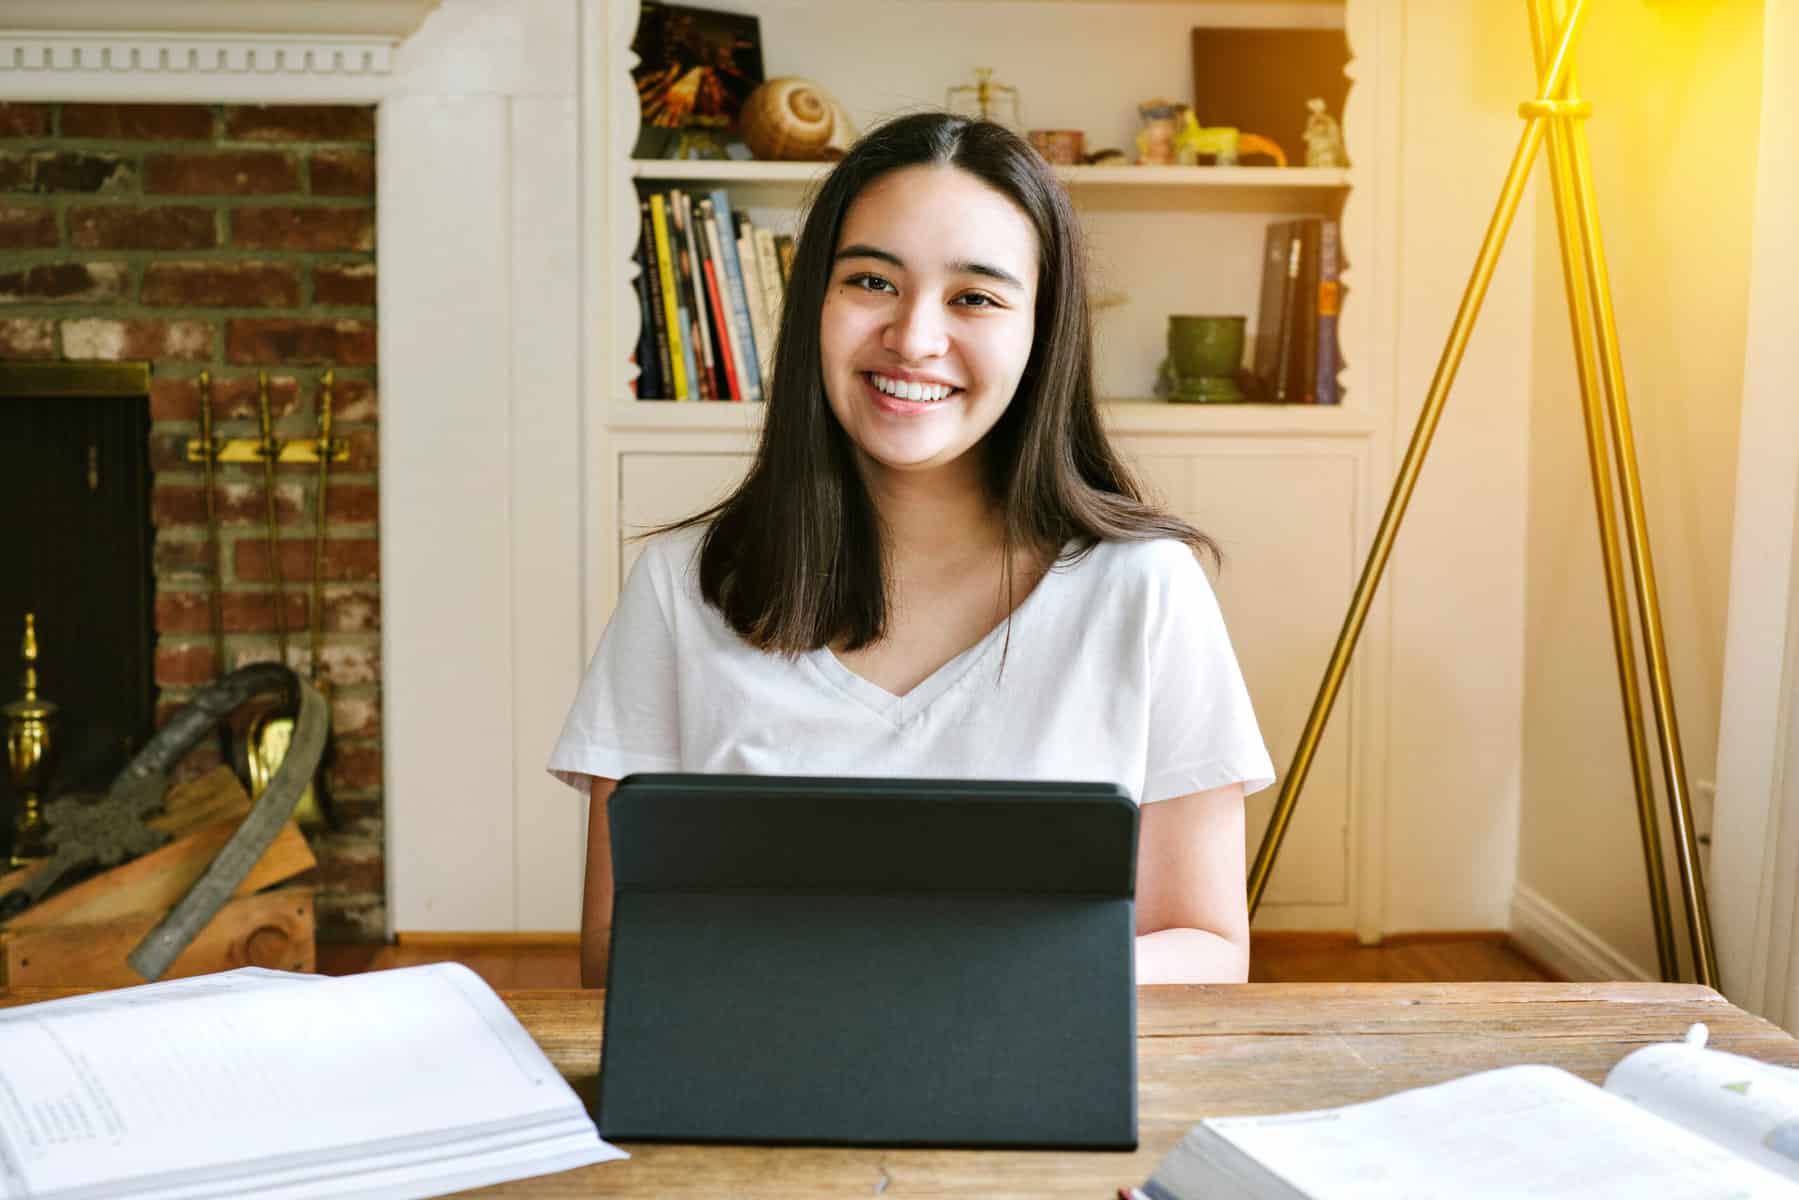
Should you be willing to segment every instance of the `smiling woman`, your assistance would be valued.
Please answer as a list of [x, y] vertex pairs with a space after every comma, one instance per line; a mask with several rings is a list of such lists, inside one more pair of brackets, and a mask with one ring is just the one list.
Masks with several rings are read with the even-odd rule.
[[612, 887], [604, 805], [615, 779], [635, 770], [1116, 782], [1142, 804], [1137, 890], [1138, 982], [1242, 980], [1248, 967], [1242, 796], [1273, 781], [1273, 771], [1211, 588], [1195, 556], [1213, 545], [1188, 524], [1147, 504], [1105, 437], [1097, 414], [1083, 246], [1067, 195], [1037, 152], [1002, 126], [931, 112], [892, 121], [861, 140], [825, 180], [799, 237], [758, 453], [746, 480], [723, 503], [655, 534], [632, 572], [550, 760], [551, 771], [593, 797], [582, 941], [584, 979], [603, 982]]
[[860, 195], [847, 216], [821, 321], [821, 356], [831, 411], [859, 451], [859, 467], [873, 489], [889, 471], [956, 470], [980, 487], [980, 462], [966, 452], [988, 433], [1012, 400], [1033, 348], [1037, 263], [1036, 237], [1026, 214], [1001, 194], [955, 166], [921, 166], [897, 170], [879, 179]]

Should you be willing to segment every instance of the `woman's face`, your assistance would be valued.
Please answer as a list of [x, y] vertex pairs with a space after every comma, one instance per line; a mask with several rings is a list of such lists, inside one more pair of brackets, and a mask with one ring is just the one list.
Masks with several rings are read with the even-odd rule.
[[844, 218], [822, 314], [821, 351], [825, 387], [832, 412], [861, 453], [864, 466], [919, 472], [955, 462], [983, 438], [1010, 404], [1032, 350], [1039, 250], [1030, 220], [1012, 201], [958, 167], [918, 166], [883, 175], [859, 194]]

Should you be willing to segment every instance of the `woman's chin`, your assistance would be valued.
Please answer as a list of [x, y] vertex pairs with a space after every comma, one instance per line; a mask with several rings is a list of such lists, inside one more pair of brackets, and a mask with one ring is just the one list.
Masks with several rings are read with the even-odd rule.
[[872, 439], [859, 445], [862, 455], [871, 466], [895, 472], [914, 473], [936, 470], [958, 461], [965, 456], [966, 447], [949, 444], [940, 439], [923, 440]]

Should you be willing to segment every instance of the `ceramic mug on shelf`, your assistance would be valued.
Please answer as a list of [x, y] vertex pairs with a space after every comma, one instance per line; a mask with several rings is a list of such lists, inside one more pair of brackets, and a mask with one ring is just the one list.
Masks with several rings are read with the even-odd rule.
[[1071, 165], [1082, 163], [1084, 156], [1084, 136], [1081, 130], [1031, 130], [1027, 135], [1029, 142], [1050, 164]]
[[1160, 369], [1162, 391], [1173, 401], [1215, 403], [1240, 402], [1245, 398], [1235, 379], [1242, 365], [1247, 317], [1240, 315], [1179, 315], [1168, 317], [1167, 346], [1168, 354]]

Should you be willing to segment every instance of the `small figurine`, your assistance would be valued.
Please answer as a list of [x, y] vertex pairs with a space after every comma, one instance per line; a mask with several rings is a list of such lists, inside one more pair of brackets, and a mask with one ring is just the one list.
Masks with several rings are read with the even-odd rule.
[[1170, 165], [1174, 163], [1181, 106], [1157, 99], [1138, 105], [1142, 125], [1135, 139], [1138, 155], [1136, 160], [1139, 165]]
[[1230, 127], [1202, 127], [1193, 111], [1187, 104], [1162, 100], [1151, 100], [1137, 106], [1143, 125], [1136, 139], [1139, 164], [1193, 166], [1208, 156], [1217, 165], [1234, 165], [1237, 159], [1239, 131]]
[[1324, 99], [1313, 98], [1307, 101], [1309, 112], [1303, 135], [1306, 148], [1305, 163], [1307, 167], [1347, 167], [1348, 163], [1341, 130], [1337, 121], [1326, 112]]

